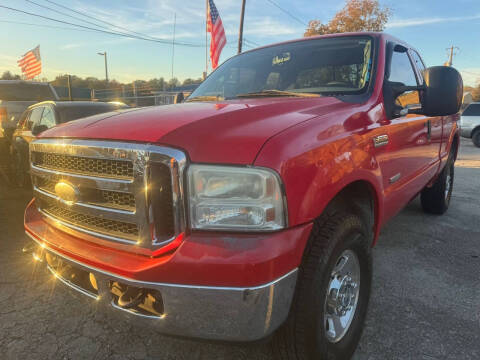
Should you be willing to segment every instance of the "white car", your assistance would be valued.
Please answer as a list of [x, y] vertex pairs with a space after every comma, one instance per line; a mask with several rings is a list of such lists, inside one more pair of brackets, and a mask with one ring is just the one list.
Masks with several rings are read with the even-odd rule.
[[461, 116], [460, 125], [460, 133], [462, 137], [471, 138], [475, 146], [480, 147], [480, 101], [475, 103], [471, 103], [463, 112]]

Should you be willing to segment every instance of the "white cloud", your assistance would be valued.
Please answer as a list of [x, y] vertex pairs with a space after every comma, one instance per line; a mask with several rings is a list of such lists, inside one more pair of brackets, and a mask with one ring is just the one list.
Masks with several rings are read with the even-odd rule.
[[460, 17], [445, 17], [447, 18], [439, 17], [415, 18], [407, 19], [403, 19], [393, 20], [388, 23], [386, 27], [387, 29], [394, 28], [408, 27], [413, 26], [426, 25], [438, 23], [461, 21], [473, 20], [480, 19], [480, 14], [475, 15]]

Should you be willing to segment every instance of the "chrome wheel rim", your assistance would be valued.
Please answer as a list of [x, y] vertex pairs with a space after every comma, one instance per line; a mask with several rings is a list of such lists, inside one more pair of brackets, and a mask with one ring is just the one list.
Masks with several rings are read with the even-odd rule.
[[360, 287], [360, 273], [361, 275], [360, 264], [357, 255], [351, 250], [345, 250], [338, 258], [332, 271], [330, 277], [325, 300], [324, 318], [325, 333], [328, 341], [335, 343], [341, 340], [348, 331], [356, 312], [358, 302]]

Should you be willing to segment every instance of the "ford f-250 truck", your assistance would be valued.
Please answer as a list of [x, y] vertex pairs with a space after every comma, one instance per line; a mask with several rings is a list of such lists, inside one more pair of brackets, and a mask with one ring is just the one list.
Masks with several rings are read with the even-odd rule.
[[25, 211], [25, 230], [35, 245], [24, 249], [46, 265], [58, 280], [90, 297], [105, 308], [130, 317], [133, 322], [163, 333], [214, 340], [252, 341], [272, 336], [279, 359], [343, 359], [351, 356], [360, 337], [369, 298], [371, 279], [371, 250], [383, 225], [419, 193], [424, 210], [438, 215], [446, 212], [451, 198], [456, 157], [459, 141], [457, 123], [463, 87], [459, 73], [451, 67], [425, 67], [417, 51], [406, 43], [382, 33], [357, 33], [308, 38], [259, 48], [231, 58], [210, 75], [182, 104], [94, 116], [47, 131], [30, 145], [31, 171], [35, 197]]

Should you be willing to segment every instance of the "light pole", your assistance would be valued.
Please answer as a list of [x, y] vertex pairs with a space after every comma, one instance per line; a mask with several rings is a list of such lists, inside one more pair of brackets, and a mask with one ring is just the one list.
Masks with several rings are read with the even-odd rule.
[[105, 52], [101, 53], [103, 52], [98, 52], [98, 55], [104, 56], [105, 66], [105, 73], [106, 83], [108, 87], [108, 74], [107, 57], [107, 52], [105, 51]]

